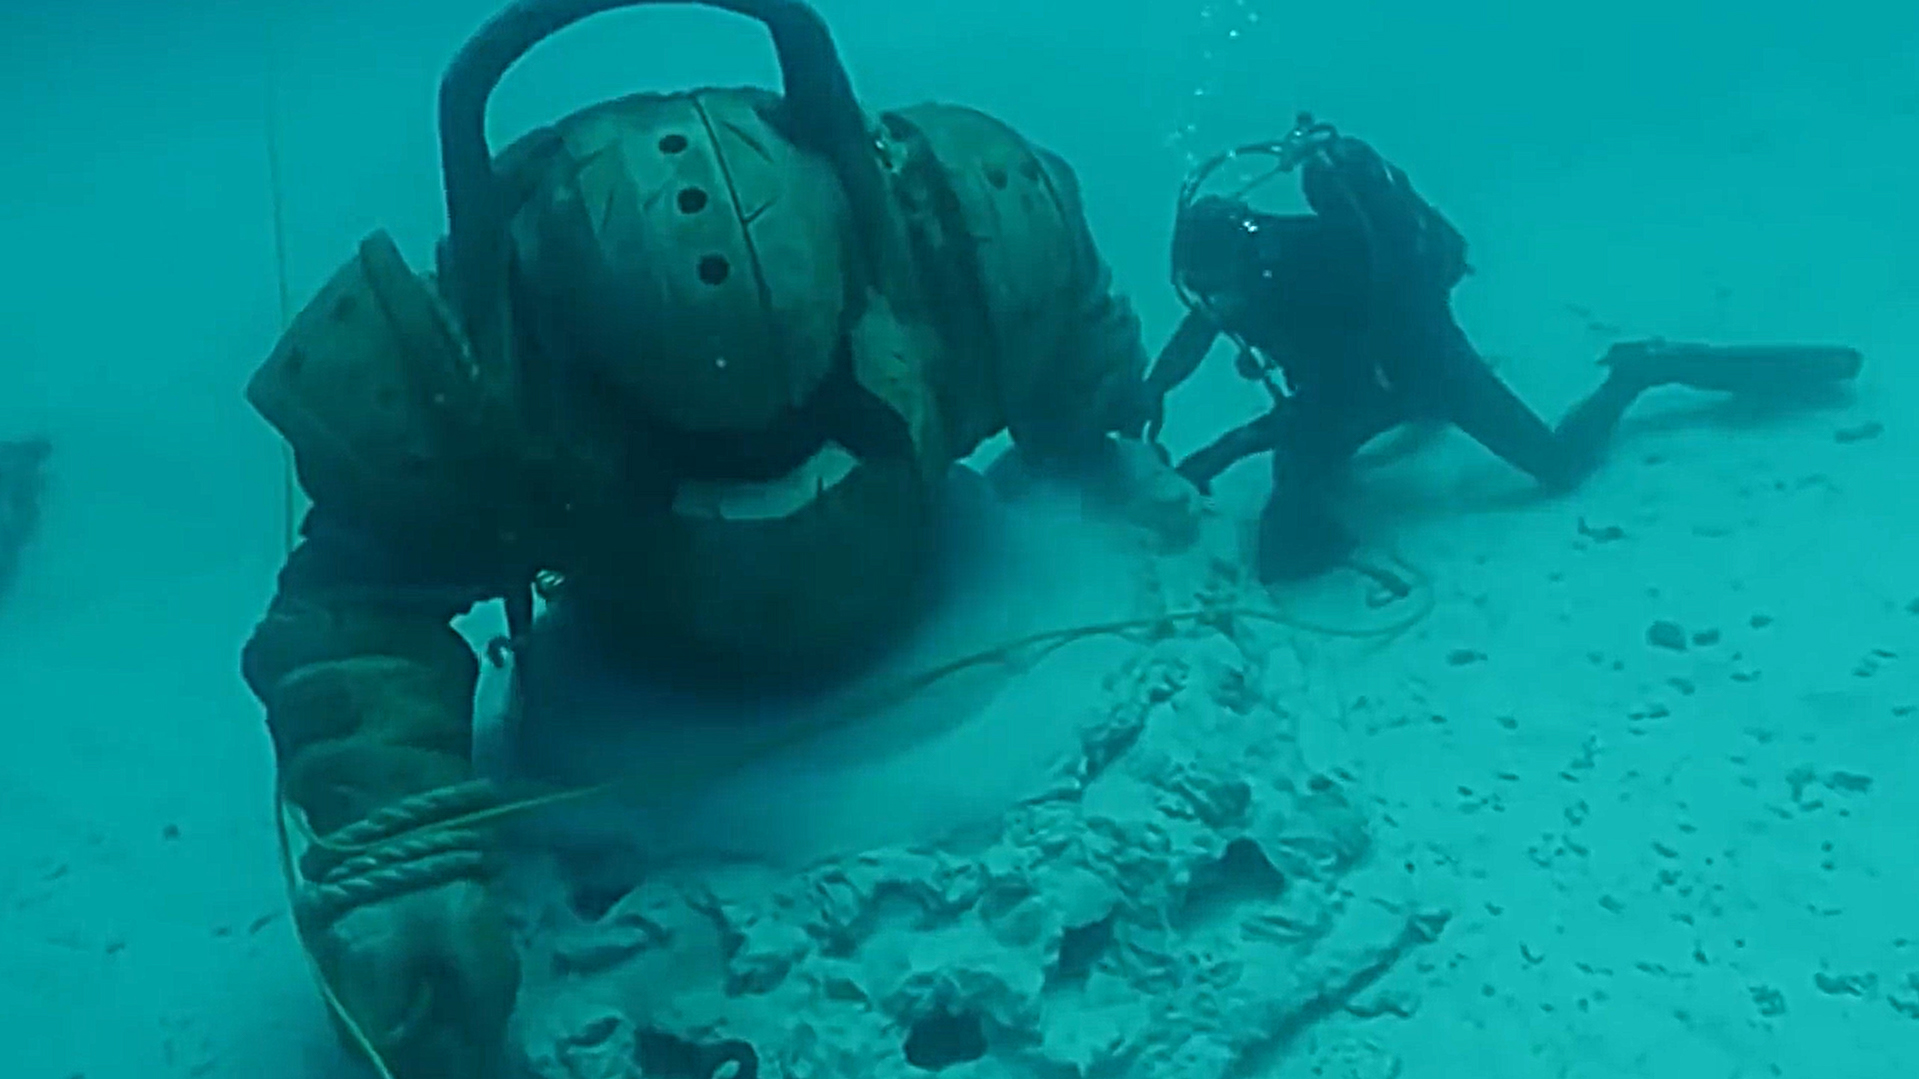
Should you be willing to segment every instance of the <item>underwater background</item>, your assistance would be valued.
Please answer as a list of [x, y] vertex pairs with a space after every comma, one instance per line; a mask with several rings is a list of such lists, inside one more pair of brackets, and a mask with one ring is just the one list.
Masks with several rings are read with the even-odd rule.
[[[1636, 408], [1604, 469], [1573, 494], [1531, 499], [1527, 481], [1457, 434], [1367, 475], [1351, 506], [1365, 530], [1431, 581], [1431, 614], [1385, 644], [1268, 626], [1257, 630], [1260, 704], [1314, 768], [1347, 778], [1370, 842], [1363, 870], [1408, 880], [1418, 947], [1381, 947], [1362, 992], [1312, 995], [1213, 1071], [1170, 1048], [1156, 1074], [1511, 1079], [1608, 1076], [1887, 1079], [1919, 1070], [1919, 675], [1919, 500], [1912, 492], [1919, 394], [1919, 7], [1841, 0], [1814, 7], [1636, 0], [1600, 6], [1146, 0], [909, 4], [819, 0], [860, 96], [875, 109], [935, 98], [984, 108], [1062, 156], [1078, 171], [1094, 232], [1157, 349], [1181, 314], [1166, 267], [1174, 200], [1186, 171], [1218, 150], [1283, 134], [1305, 108], [1378, 146], [1469, 237], [1476, 271], [1455, 296], [1462, 324], [1523, 398], [1553, 417], [1595, 381], [1593, 361], [1611, 340], [1835, 341], [1867, 356], [1854, 391], [1818, 407], [1757, 414], [1674, 390]], [[285, 554], [285, 461], [241, 390], [296, 307], [377, 227], [421, 267], [444, 223], [432, 106], [442, 65], [493, 8], [487, 3], [5, 3], [0, 24], [0, 440], [48, 446], [0, 460], [0, 1021], [0, 1075], [31, 1079], [348, 1075], [288, 920], [272, 818], [273, 758], [237, 659]], [[608, 14], [545, 45], [506, 77], [491, 112], [495, 143], [593, 101], [638, 90], [774, 82], [773, 59], [758, 28], [709, 9], [674, 7]], [[1166, 440], [1177, 456], [1260, 410], [1264, 399], [1219, 355], [1170, 404]], [[1222, 479], [1211, 504], [1225, 527], [1251, 520], [1266, 472], [1249, 464]], [[1338, 624], [1371, 618], [1365, 606], [1306, 587], [1280, 599]], [[977, 1054], [941, 1064], [948, 1076], [1034, 1074]], [[1196, 761], [1244, 749], [1225, 733], [1219, 745], [1182, 744]], [[1216, 935], [1226, 963], [1245, 926]]]

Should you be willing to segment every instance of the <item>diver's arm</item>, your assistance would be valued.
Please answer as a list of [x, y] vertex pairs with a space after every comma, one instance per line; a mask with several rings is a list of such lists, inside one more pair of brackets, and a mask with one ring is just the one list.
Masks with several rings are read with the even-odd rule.
[[481, 1074], [505, 1052], [504, 1035], [521, 980], [519, 962], [502, 908], [490, 888], [491, 830], [459, 820], [499, 804], [488, 786], [475, 781], [471, 750], [478, 657], [450, 624], [453, 617], [498, 590], [456, 571], [435, 552], [406, 550], [372, 530], [316, 509], [282, 572], [272, 605], [244, 647], [241, 671], [263, 705], [278, 768], [282, 835], [311, 837], [312, 847], [286, 849], [299, 934], [334, 1004], [371, 1043], [389, 1074], [407, 1079]]
[[1180, 462], [1176, 470], [1204, 494], [1210, 494], [1213, 481], [1228, 468], [1242, 459], [1260, 452], [1275, 450], [1282, 438], [1288, 409], [1277, 407], [1257, 418], [1234, 428]]
[[486, 375], [436, 295], [431, 281], [411, 272], [388, 236], [376, 232], [302, 310], [248, 384], [248, 401], [288, 440], [301, 486], [314, 506], [284, 567], [271, 606], [241, 652], [242, 675], [263, 706], [279, 776], [276, 800], [298, 930], [354, 1048], [375, 1052], [387, 1073], [405, 1079], [443, 1079], [486, 1074], [506, 1058], [505, 1030], [519, 983], [519, 963], [503, 911], [489, 886], [491, 831], [466, 816], [496, 802], [487, 784], [476, 782], [470, 746], [478, 659], [451, 621], [479, 601], [506, 593], [524, 556], [509, 554], [521, 529], [514, 466], [485, 406]]
[[1192, 311], [1186, 315], [1156, 357], [1142, 387], [1140, 413], [1136, 425], [1129, 424], [1128, 434], [1137, 434], [1148, 442], [1156, 443], [1164, 422], [1165, 397], [1195, 373], [1219, 336], [1220, 329], [1214, 320], [1200, 311]]
[[974, 177], [987, 161], [1025, 161], [1011, 171], [1020, 182], [994, 185], [955, 180], [949, 191], [959, 209], [950, 224], [954, 234], [972, 237], [968, 249], [992, 250], [994, 258], [968, 261], [979, 275], [996, 355], [982, 387], [998, 413], [993, 428], [1003, 427], [1028, 463], [1063, 476], [1103, 467], [1113, 448], [1112, 435], [1127, 430], [1138, 414], [1148, 361], [1140, 320], [1094, 240], [1075, 172], [1064, 159], [1029, 142], [1010, 129], [969, 112], [930, 107], [910, 114], [922, 132], [938, 134], [967, 163], [949, 162], [942, 167], [950, 177]]
[[300, 312], [247, 385], [247, 400], [288, 441], [301, 487], [313, 505], [279, 579], [278, 592], [243, 654], [247, 681], [264, 705], [282, 770], [283, 790], [322, 832], [362, 818], [395, 800], [468, 777], [472, 690], [478, 661], [449, 622], [478, 601], [504, 594], [505, 537], [513, 535], [502, 440], [483, 424], [481, 370], [428, 278], [412, 272], [387, 234], [373, 233]]
[[1187, 314], [1158, 354], [1146, 379], [1147, 390], [1154, 399], [1162, 398], [1194, 374], [1218, 337], [1220, 329], [1213, 319], [1198, 310]]
[[1164, 459], [1165, 451], [1158, 446], [1158, 438], [1164, 423], [1165, 397], [1193, 374], [1210, 350], [1220, 331], [1212, 319], [1195, 310], [1185, 317], [1157, 356], [1144, 380], [1136, 388], [1136, 398], [1118, 428], [1123, 437], [1140, 439], [1152, 445]]

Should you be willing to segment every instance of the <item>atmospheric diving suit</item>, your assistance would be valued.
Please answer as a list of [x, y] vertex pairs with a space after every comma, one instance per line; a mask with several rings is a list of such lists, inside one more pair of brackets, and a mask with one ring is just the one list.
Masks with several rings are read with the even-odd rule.
[[320, 841], [297, 862], [299, 926], [346, 1033], [397, 1079], [495, 1075], [520, 972], [488, 874], [488, 829], [453, 826], [496, 797], [472, 769], [472, 716], [479, 660], [450, 621], [477, 603], [503, 598], [516, 633], [529, 624], [533, 584], [618, 645], [718, 679], [778, 678], [842, 664], [882, 644], [912, 612], [944, 477], [959, 458], [1004, 430], [1032, 466], [1075, 469], [1098, 457], [1137, 409], [1146, 360], [1133, 310], [1111, 288], [1067, 164], [990, 116], [938, 103], [871, 115], [860, 109], [822, 19], [799, 0], [709, 0], [765, 23], [778, 53], [783, 87], [634, 95], [585, 108], [492, 154], [482, 130], [487, 99], [502, 74], [540, 40], [581, 19], [637, 0], [529, 0], [502, 11], [464, 47], [443, 78], [439, 106], [448, 227], [432, 273], [412, 272], [386, 234], [375, 232], [304, 308], [249, 384], [248, 399], [289, 443], [311, 505], [268, 612], [243, 650], [244, 677], [264, 705], [280, 773], [281, 809]]

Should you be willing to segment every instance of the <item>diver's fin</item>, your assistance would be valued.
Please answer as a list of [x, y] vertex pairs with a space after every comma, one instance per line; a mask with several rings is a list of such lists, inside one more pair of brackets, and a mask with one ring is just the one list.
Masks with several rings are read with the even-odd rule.
[[1860, 350], [1840, 345], [1784, 344], [1726, 346], [1653, 340], [1614, 344], [1601, 361], [1618, 376], [1645, 383], [1646, 387], [1675, 384], [1697, 389], [1738, 393], [1774, 393], [1850, 380], [1858, 375], [1864, 359]]

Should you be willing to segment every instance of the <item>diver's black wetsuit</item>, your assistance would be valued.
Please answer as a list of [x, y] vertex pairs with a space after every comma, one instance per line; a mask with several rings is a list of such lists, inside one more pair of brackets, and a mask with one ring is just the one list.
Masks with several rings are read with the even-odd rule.
[[1279, 370], [1285, 385], [1271, 412], [1225, 435], [1181, 462], [1178, 470], [1204, 491], [1230, 464], [1257, 452], [1272, 450], [1273, 489], [1260, 519], [1258, 563], [1262, 580], [1308, 577], [1343, 560], [1354, 542], [1332, 513], [1331, 496], [1355, 452], [1371, 438], [1411, 420], [1446, 420], [1550, 489], [1570, 488], [1591, 471], [1624, 410], [1648, 387], [1677, 382], [1708, 389], [1742, 390], [1784, 378], [1828, 380], [1856, 373], [1860, 356], [1853, 349], [1779, 347], [1731, 349], [1647, 342], [1616, 345], [1603, 362], [1611, 369], [1607, 380], [1552, 429], [1507, 387], [1475, 350], [1450, 310], [1450, 291], [1469, 271], [1462, 236], [1412, 189], [1404, 174], [1358, 139], [1334, 135], [1304, 162], [1303, 185], [1313, 214], [1283, 216], [1258, 213], [1233, 200], [1210, 198], [1194, 204], [1175, 241], [1176, 276], [1199, 301], [1162, 352], [1148, 380], [1149, 409], [1157, 416], [1165, 394], [1191, 374], [1222, 332]]

